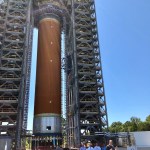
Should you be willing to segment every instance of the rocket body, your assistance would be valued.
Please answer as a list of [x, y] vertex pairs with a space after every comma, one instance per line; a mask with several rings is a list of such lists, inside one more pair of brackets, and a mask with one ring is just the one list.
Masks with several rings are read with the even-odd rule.
[[48, 134], [52, 135], [54, 134], [59, 135], [61, 132], [61, 50], [60, 46], [61, 40], [60, 42], [61, 30], [60, 23], [57, 19], [53, 18], [44, 18], [39, 22], [38, 31], [39, 31], [38, 38], [38, 43], [37, 64], [36, 82], [35, 97], [35, 102], [34, 115], [33, 134], [37, 135], [40, 134]]

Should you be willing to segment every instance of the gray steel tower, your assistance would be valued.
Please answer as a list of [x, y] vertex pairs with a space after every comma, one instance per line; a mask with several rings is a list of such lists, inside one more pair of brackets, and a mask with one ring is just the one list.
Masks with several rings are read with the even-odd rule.
[[79, 146], [81, 142], [85, 141], [97, 141], [98, 137], [96, 136], [96, 132], [101, 132], [108, 127], [107, 111], [106, 106], [105, 94], [104, 89], [104, 84], [102, 71], [102, 67], [100, 55], [98, 36], [95, 7], [94, 0], [70, 0], [68, 3], [68, 8], [70, 12], [71, 16], [71, 23], [70, 34], [68, 35], [71, 40], [69, 47], [68, 59], [67, 86], [68, 84], [67, 90], [68, 88], [67, 99], [67, 142], [70, 147]]
[[32, 27], [30, 23], [32, 22], [30, 18], [31, 12], [30, 14], [31, 8], [31, 2], [28, 0], [3, 0], [0, 4], [0, 133], [0, 137], [7, 138], [12, 142], [12, 148], [19, 149], [21, 144], [21, 136], [23, 136], [26, 130], [27, 126], [28, 101], [29, 94], [30, 76], [31, 51], [32, 31]]

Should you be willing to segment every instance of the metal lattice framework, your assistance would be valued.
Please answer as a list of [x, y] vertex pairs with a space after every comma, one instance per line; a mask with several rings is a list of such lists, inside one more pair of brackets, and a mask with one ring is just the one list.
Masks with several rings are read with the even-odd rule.
[[71, 18], [72, 18], [71, 22], [72, 24], [70, 32], [70, 37], [72, 40], [70, 46], [70, 51], [72, 51], [68, 57], [68, 64], [73, 64], [68, 66], [68, 91], [67, 96], [68, 94], [67, 107], [67, 142], [69, 147], [79, 146], [82, 141], [94, 141], [98, 140], [95, 133], [101, 131], [108, 126], [106, 103], [104, 89], [104, 85], [102, 71], [102, 67], [100, 57], [99, 47], [97, 26], [95, 10], [94, 0], [71, 0], [71, 5], [68, 4], [68, 9], [70, 9]]
[[[38, 27], [39, 20], [43, 17], [49, 16], [59, 18], [62, 24], [62, 29], [64, 44], [64, 51], [62, 57], [62, 69], [65, 69], [66, 76], [65, 83], [67, 91], [66, 94], [66, 116], [67, 122], [66, 126], [67, 132], [67, 142], [69, 147], [74, 147], [79, 145], [83, 141], [92, 140], [97, 141], [97, 137], [96, 132], [100, 132], [104, 129], [107, 129], [108, 125], [107, 113], [103, 78], [101, 61], [99, 47], [97, 26], [95, 9], [94, 0], [34, 0], [32, 5], [32, 0], [4, 0], [0, 5], [0, 133], [5, 132], [5, 135], [11, 136], [15, 144], [16, 148], [20, 149], [21, 141], [21, 136], [23, 135], [27, 125], [28, 102], [29, 94], [31, 58], [32, 34], [32, 19], [34, 16], [34, 26]], [[34, 6], [34, 13], [31, 17], [32, 6]]]
[[4, 136], [10, 136], [14, 142], [14, 146], [19, 149], [21, 144], [21, 137], [26, 129], [27, 125], [28, 102], [29, 94], [29, 87], [31, 59], [31, 45], [32, 29], [30, 17], [31, 5], [31, 1], [27, 0], [4, 0], [0, 5], [0, 37], [1, 41], [0, 46], [0, 134], [4, 133], [3, 137]]

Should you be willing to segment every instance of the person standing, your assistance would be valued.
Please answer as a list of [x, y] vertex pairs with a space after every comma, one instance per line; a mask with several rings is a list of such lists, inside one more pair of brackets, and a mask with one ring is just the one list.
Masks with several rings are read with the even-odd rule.
[[83, 143], [81, 143], [81, 145], [80, 150], [86, 150], [85, 144]]
[[101, 148], [101, 150], [106, 150], [106, 147], [104, 143], [102, 143]]
[[92, 143], [89, 143], [89, 148], [88, 146], [87, 150], [94, 150], [92, 146]]
[[115, 150], [115, 147], [113, 145], [113, 141], [111, 140], [109, 140], [109, 144], [106, 146], [106, 150]]
[[94, 150], [101, 150], [101, 148], [98, 144], [97, 142], [94, 148]]

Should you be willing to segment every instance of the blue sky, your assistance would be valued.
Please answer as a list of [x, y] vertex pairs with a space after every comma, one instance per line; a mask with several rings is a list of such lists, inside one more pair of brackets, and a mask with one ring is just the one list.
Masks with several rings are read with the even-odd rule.
[[[101, 53], [101, 57], [103, 68], [103, 75], [105, 86], [105, 93], [106, 97], [109, 125], [113, 122], [118, 121], [124, 122], [128, 120], [133, 116], [139, 117], [143, 122], [147, 116], [150, 115], [150, 108], [149, 110], [150, 102], [150, 0], [95, 0], [97, 15], [97, 20], [99, 32], [99, 37]], [[33, 47], [34, 47], [33, 54], [33, 58], [31, 80], [31, 85], [29, 106], [29, 110], [28, 129], [32, 129], [33, 112], [34, 94], [35, 75], [36, 61], [35, 59], [36, 55], [36, 38], [34, 38]]]
[[105, 86], [105, 90], [107, 105], [109, 124], [115, 121], [119, 121], [124, 122], [128, 120], [133, 116], [139, 117], [144, 121], [147, 116], [150, 115], [150, 108], [149, 110], [150, 102], [150, 0], [95, 0], [96, 4], [97, 14], [97, 18], [99, 33], [99, 37], [102, 63], [103, 67], [103, 74]]

